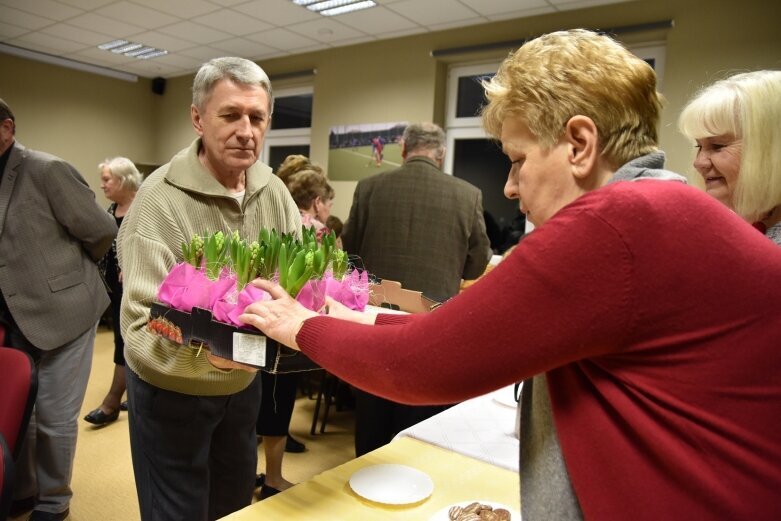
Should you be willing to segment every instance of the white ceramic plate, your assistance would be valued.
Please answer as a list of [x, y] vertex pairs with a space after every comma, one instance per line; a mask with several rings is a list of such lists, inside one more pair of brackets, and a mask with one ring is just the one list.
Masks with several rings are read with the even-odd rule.
[[349, 480], [350, 486], [355, 493], [369, 500], [381, 503], [398, 505], [415, 503], [427, 498], [432, 494], [434, 486], [433, 482], [428, 475], [414, 468], [405, 465], [393, 464], [381, 464], [366, 467], [354, 473]]
[[432, 516], [428, 521], [451, 521], [449, 515], [449, 511], [451, 507], [456, 506], [466, 507], [467, 506], [475, 501], [479, 501], [482, 504], [490, 505], [494, 509], [502, 508], [508, 510], [511, 515], [510, 521], [521, 521], [521, 514], [517, 511], [508, 506], [496, 502], [481, 500], [475, 500], [471, 501], [466, 501], [452, 504], [445, 507]]
[[501, 405], [515, 409], [518, 405], [518, 402], [515, 401], [514, 390], [514, 385], [510, 385], [493, 392], [492, 397], [495, 402]]

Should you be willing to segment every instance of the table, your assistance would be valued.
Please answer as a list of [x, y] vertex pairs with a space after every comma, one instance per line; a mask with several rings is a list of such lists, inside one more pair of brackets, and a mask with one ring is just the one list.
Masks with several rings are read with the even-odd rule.
[[519, 468], [519, 441], [515, 436], [516, 404], [513, 398], [513, 386], [511, 385], [497, 391], [465, 401], [400, 432], [395, 438], [411, 437], [517, 472]]
[[[369, 521], [374, 520], [418, 520], [425, 521], [446, 506], [463, 501], [481, 500], [505, 504], [520, 512], [519, 477], [517, 473], [408, 437], [403, 437], [361, 457], [322, 473], [309, 480], [268, 499], [254, 504], [223, 518], [224, 521], [293, 520]], [[351, 475], [361, 468], [382, 463], [406, 464], [427, 473], [434, 482], [434, 491], [429, 498], [413, 505], [401, 506], [384, 505], [363, 499], [351, 490], [348, 481]]]

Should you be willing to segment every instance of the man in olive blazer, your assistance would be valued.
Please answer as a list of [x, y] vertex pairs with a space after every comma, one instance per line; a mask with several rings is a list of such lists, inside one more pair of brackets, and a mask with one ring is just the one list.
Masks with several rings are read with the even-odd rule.
[[61, 159], [48, 154], [27, 149], [15, 141], [15, 119], [8, 105], [0, 98], [0, 320], [6, 331], [5, 344], [29, 353], [37, 363], [39, 384], [35, 412], [27, 432], [26, 446], [17, 465], [16, 498], [27, 500], [34, 497], [35, 509], [30, 519], [65, 519], [71, 495], [70, 480], [78, 428], [77, 420], [86, 389], [97, 322], [110, 302], [95, 263], [109, 248], [118, 231], [114, 219], [96, 203], [94, 193], [76, 169]]
[[[483, 273], [492, 253], [483, 218], [482, 195], [479, 189], [465, 181], [441, 172], [445, 149], [445, 136], [441, 128], [431, 123], [409, 125], [403, 134], [402, 153], [404, 164], [399, 168], [363, 179], [357, 185], [350, 213], [342, 236], [344, 248], [349, 254], [358, 255], [369, 273], [380, 278], [399, 281], [403, 288], [419, 291], [433, 300], [444, 301], [458, 293], [462, 279], [474, 279]], [[441, 410], [433, 407], [415, 407], [399, 404], [357, 391], [356, 432], [356, 453], [360, 455], [389, 442], [399, 431]]]

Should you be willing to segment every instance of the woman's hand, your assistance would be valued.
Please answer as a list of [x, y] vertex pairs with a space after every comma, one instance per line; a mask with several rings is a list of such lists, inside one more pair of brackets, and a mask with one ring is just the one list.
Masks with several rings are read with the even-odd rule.
[[347, 307], [330, 297], [326, 297], [324, 311], [327, 316], [339, 319], [357, 323], [372, 325], [375, 323], [376, 316], [371, 314], [366, 313], [353, 310]]
[[278, 284], [262, 279], [257, 279], [251, 282], [255, 286], [269, 293], [274, 300], [258, 301], [246, 307], [244, 313], [238, 317], [241, 322], [255, 327], [263, 332], [267, 336], [281, 343], [294, 349], [299, 349], [296, 340], [296, 336], [304, 321], [310, 318], [318, 316], [318, 313], [307, 309], [297, 302]]

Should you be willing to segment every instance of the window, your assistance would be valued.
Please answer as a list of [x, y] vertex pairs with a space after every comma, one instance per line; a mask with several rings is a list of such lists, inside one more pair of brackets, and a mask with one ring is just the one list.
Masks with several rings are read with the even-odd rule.
[[[506, 200], [502, 192], [509, 167], [509, 162], [494, 141], [488, 138], [483, 129], [479, 115], [480, 109], [485, 102], [484, 91], [480, 83], [484, 79], [490, 78], [498, 71], [499, 62], [452, 66], [448, 73], [446, 123], [447, 149], [444, 167], [445, 171], [466, 180], [482, 190], [484, 210], [491, 214], [504, 233], [518, 225], [519, 215], [517, 202]], [[655, 69], [657, 76], [657, 89], [662, 92], [665, 66], [665, 42], [649, 42], [628, 47], [630, 51], [646, 61]], [[527, 232], [533, 230], [533, 225], [526, 221], [525, 228]]]
[[[517, 237], [517, 228], [526, 229], [525, 217], [519, 211], [517, 202], [504, 198], [503, 189], [510, 166], [509, 161], [495, 141], [488, 138], [483, 129], [479, 114], [485, 102], [484, 90], [481, 81], [492, 77], [498, 68], [499, 62], [482, 64], [452, 67], [449, 72], [448, 85], [447, 128], [447, 146], [445, 162], [445, 171], [465, 180], [478, 187], [483, 195], [483, 206], [488, 228], [495, 228], [495, 232], [489, 234], [493, 249], [500, 253], [509, 246], [510, 237]], [[489, 221], [493, 221], [497, 227], [490, 226]]]
[[274, 112], [272, 117], [271, 126], [266, 135], [262, 157], [262, 160], [276, 171], [284, 159], [291, 154], [310, 155], [310, 145], [313, 92], [313, 87], [298, 87], [278, 91], [275, 95]]

